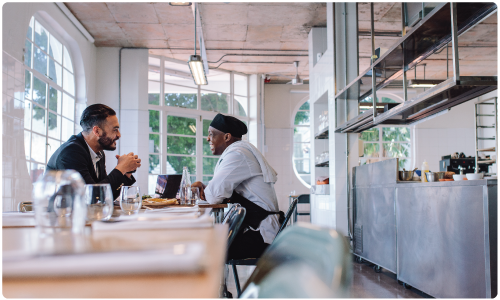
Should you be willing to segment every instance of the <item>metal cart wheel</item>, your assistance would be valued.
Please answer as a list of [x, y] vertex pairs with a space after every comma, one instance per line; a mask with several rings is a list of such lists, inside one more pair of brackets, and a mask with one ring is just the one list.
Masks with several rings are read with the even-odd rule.
[[412, 286], [406, 283], [403, 283], [403, 287], [406, 289], [411, 289], [412, 287]]
[[364, 259], [358, 256], [355, 256], [355, 261], [358, 263], [363, 263], [364, 261]]
[[374, 265], [373, 268], [376, 273], [381, 273], [382, 272], [382, 268], [380, 266], [376, 265]]

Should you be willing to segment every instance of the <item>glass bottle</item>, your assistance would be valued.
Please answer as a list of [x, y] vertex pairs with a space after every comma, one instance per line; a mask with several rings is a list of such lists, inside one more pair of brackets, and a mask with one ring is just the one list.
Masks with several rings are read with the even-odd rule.
[[186, 204], [186, 200], [190, 198], [189, 194], [191, 190], [190, 188], [191, 186], [190, 175], [187, 166], [183, 167], [183, 172], [181, 181], [180, 186], [180, 204]]

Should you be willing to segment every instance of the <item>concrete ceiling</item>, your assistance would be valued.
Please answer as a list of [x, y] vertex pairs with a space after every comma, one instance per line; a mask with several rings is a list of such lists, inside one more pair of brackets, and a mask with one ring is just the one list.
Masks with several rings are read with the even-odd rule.
[[[272, 81], [289, 81], [295, 74], [294, 61], [299, 61], [299, 75], [306, 79], [309, 74], [308, 55], [308, 33], [312, 27], [326, 27], [326, 3], [296, 2], [289, 3], [277, 2], [227, 2], [223, 3], [209, 2], [201, 2], [199, 7], [208, 62], [210, 67], [250, 74], [263, 73], [271, 75]], [[142, 47], [149, 48], [150, 53], [186, 61], [194, 52], [194, 19], [191, 7], [171, 6], [168, 2], [160, 3], [146, 2], [142, 3], [120, 2], [99, 3], [95, 2], [69, 2], [65, 4], [95, 39], [95, 46], [100, 47]], [[460, 46], [461, 75], [497, 75], [497, 18], [495, 14], [459, 38]], [[382, 52], [395, 43], [401, 30], [401, 3], [376, 2], [374, 6], [375, 10], [375, 31], [383, 34], [376, 36], [376, 47], [381, 47]], [[446, 79], [446, 51], [442, 51], [426, 61], [425, 78]], [[361, 34], [359, 38], [359, 70], [363, 72], [369, 65], [371, 44], [369, 35]], [[359, 31], [367, 33], [370, 29], [370, 3], [358, 3]], [[423, 78], [424, 67], [417, 67], [417, 78]], [[408, 79], [413, 78], [413, 72], [408, 72]]]

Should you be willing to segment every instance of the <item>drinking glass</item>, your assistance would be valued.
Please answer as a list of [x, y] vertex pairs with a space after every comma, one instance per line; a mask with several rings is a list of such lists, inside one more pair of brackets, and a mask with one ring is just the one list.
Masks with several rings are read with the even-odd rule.
[[110, 184], [86, 184], [85, 187], [85, 196], [87, 208], [87, 221], [105, 220], [109, 220], [112, 214], [113, 210], [113, 198]]
[[140, 192], [139, 187], [135, 186], [122, 186], [119, 199], [120, 199], [120, 206], [123, 212], [129, 215], [137, 214], [142, 205], [142, 197], [140, 196]]
[[60, 170], [58, 171], [47, 171], [44, 175], [40, 176], [33, 186], [32, 197], [34, 202], [35, 220], [37, 228], [42, 235], [49, 234], [54, 234], [58, 232], [71, 232], [77, 234], [83, 233], [85, 225], [86, 207], [84, 199], [85, 188], [83, 179], [79, 173], [73, 170]]
[[191, 187], [191, 193], [190, 204], [192, 205], [196, 205], [200, 199], [200, 192], [198, 187]]

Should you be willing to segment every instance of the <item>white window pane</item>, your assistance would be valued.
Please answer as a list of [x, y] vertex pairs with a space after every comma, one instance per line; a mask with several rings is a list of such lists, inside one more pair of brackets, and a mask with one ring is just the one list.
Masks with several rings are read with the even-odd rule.
[[45, 164], [35, 163], [32, 162], [31, 165], [30, 171], [31, 179], [33, 183], [37, 181], [38, 178], [44, 173], [45, 169]]
[[165, 84], [164, 95], [165, 99], [164, 106], [173, 106], [186, 108], [193, 109], [197, 109], [197, 97], [198, 93], [196, 89], [194, 89]]
[[234, 74], [234, 91], [235, 95], [248, 96], [248, 76], [244, 75]]
[[62, 63], [62, 45], [55, 37], [51, 35], [50, 37], [49, 54], [51, 56], [60, 64]]
[[230, 93], [230, 73], [213, 70], [210, 70], [210, 74], [207, 74], [207, 77], [208, 85], [202, 87], [205, 89], [224, 93]]
[[63, 93], [63, 100], [62, 115], [67, 118], [71, 120], [74, 120], [75, 110], [75, 101], [72, 97], [65, 93]]
[[202, 91], [201, 96], [201, 109], [205, 111], [211, 111], [218, 112], [226, 114], [228, 113], [229, 100], [229, 96], [228, 94], [218, 93], [212, 93], [204, 91]]
[[47, 161], [50, 159], [53, 154], [60, 146], [60, 142], [56, 140], [50, 139], [49, 137], [48, 141], [47, 152], [48, 150], [47, 157]]
[[31, 128], [31, 120], [32, 116], [31, 112], [32, 108], [32, 104], [31, 102], [26, 100], [25, 102], [24, 117], [24, 128], [30, 130]]
[[26, 40], [25, 43], [25, 48], [24, 61], [25, 65], [26, 65], [31, 68], [33, 66], [31, 65], [32, 59], [32, 44], [30, 41]]
[[49, 58], [49, 75], [50, 79], [60, 86], [62, 85], [62, 66], [53, 60]]
[[39, 135], [34, 133], [32, 134], [31, 145], [31, 159], [41, 163], [45, 163], [46, 147], [46, 140], [45, 136]]
[[42, 50], [47, 51], [48, 41], [48, 31], [40, 24], [36, 21], [35, 22], [35, 44], [39, 46]]
[[58, 90], [52, 87], [49, 87], [49, 109], [60, 114], [61, 114], [62, 108], [62, 101], [61, 92]]
[[310, 160], [308, 159], [296, 159], [298, 160], [294, 160], [295, 167], [298, 173], [301, 174], [310, 174]]
[[149, 57], [148, 59], [148, 63], [151, 67], [152, 66], [160, 67], [161, 62], [159, 58], [151, 57]]
[[166, 61], [164, 63], [164, 77], [165, 83], [169, 83], [179, 85], [198, 88], [194, 81], [191, 72], [187, 63], [178, 64], [174, 62]]
[[310, 143], [294, 143], [293, 156], [293, 158], [309, 158], [310, 156]]
[[234, 102], [234, 114], [237, 116], [248, 116], [248, 111], [247, 113], [248, 107], [248, 98], [246, 97], [234, 96], [235, 101]]
[[62, 135], [61, 140], [64, 142], [68, 140], [73, 134], [74, 136], [74, 123], [71, 121], [65, 118], [62, 118]]
[[63, 52], [64, 55], [63, 66], [71, 72], [73, 73], [73, 70], [71, 58], [69, 53], [66, 47], [64, 45], [63, 47], [64, 51]]
[[33, 67], [33, 68], [39, 72], [43, 75], [47, 75], [47, 64], [48, 56], [44, 53], [38, 47], [34, 47]]
[[24, 131], [24, 140], [25, 154], [26, 160], [30, 160], [30, 156], [31, 148], [30, 149], [31, 141], [31, 133], [28, 131]]
[[63, 77], [64, 75], [63, 82], [63, 89], [71, 95], [74, 96], [75, 94], [75, 87], [74, 78], [73, 74], [68, 71], [65, 68], [63, 71]]
[[148, 84], [148, 103], [152, 105], [159, 105], [160, 103], [160, 83], [155, 81], [149, 81]]
[[25, 99], [32, 99], [31, 86], [31, 75], [32, 75], [30, 71], [26, 70], [25, 71], [25, 90], [24, 95]]
[[34, 23], [34, 19], [32, 16], [29, 23], [29, 27], [27, 31], [27, 38], [30, 38], [28, 39], [33, 40], [33, 31]]
[[299, 143], [297, 142], [304, 143], [309, 143], [310, 141], [310, 131], [309, 127], [295, 127], [294, 130], [294, 142]]
[[150, 65], [148, 72], [148, 79], [151, 80], [159, 81], [161, 80], [161, 76], [159, 71], [160, 70], [155, 67], [151, 67]]
[[33, 79], [33, 101], [44, 107], [46, 107], [47, 92], [47, 84], [43, 81], [34, 76]]
[[148, 193], [149, 195], [153, 195], [155, 192], [157, 179], [158, 175], [149, 175], [148, 178]]
[[48, 133], [49, 137], [55, 138], [56, 139], [60, 139], [61, 127], [61, 117], [53, 113], [49, 112], [49, 120]]
[[46, 119], [46, 110], [43, 108], [37, 105], [33, 105], [32, 116], [32, 130], [35, 132], [45, 135], [46, 133], [46, 124], [47, 126]]

